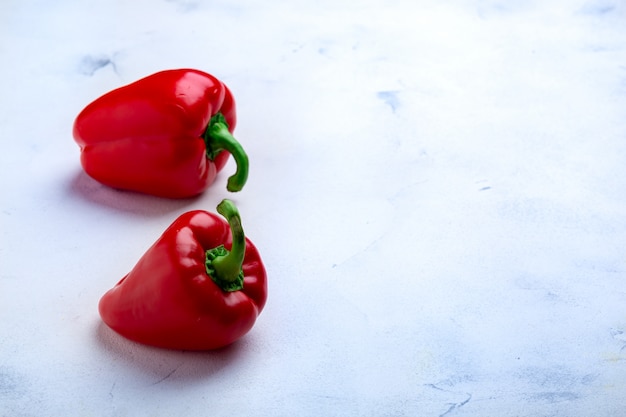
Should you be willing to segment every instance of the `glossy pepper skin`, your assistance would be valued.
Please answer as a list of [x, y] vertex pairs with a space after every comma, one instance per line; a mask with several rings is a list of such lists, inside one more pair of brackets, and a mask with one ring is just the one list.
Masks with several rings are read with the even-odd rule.
[[225, 346], [237, 340], [251, 329], [266, 302], [267, 294], [266, 272], [257, 249], [249, 239], [244, 236], [238, 212], [233, 203], [224, 199], [217, 209], [229, 222], [214, 214], [199, 210], [187, 212], [179, 217], [148, 250], [128, 274], [100, 299], [99, 312], [104, 322], [111, 328], [126, 338], [145, 344], [158, 347], [183, 350], [210, 350]]
[[234, 98], [228, 88], [214, 76], [194, 69], [179, 69], [162, 71], [106, 93], [85, 107], [76, 118], [73, 128], [73, 136], [81, 151], [81, 164], [87, 174], [98, 181], [113, 188], [135, 191], [170, 198], [182, 198], [198, 195], [214, 182], [217, 174], [225, 165], [229, 154], [233, 155], [237, 164], [237, 172], [229, 178], [228, 191], [240, 191], [248, 176], [248, 159], [242, 147], [231, 134], [237, 124]]

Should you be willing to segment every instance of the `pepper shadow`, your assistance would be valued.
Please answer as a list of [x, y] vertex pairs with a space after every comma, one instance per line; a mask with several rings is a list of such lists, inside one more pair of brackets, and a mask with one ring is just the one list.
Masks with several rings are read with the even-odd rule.
[[119, 361], [123, 361], [121, 365], [126, 372], [134, 371], [136, 378], [142, 379], [145, 384], [149, 386], [165, 384], [177, 387], [205, 381], [209, 378], [216, 378], [245, 358], [246, 344], [243, 339], [223, 348], [211, 351], [184, 351], [163, 349], [140, 344], [129, 340], [116, 333], [100, 320], [95, 330], [96, 343], [102, 348], [104, 354], [109, 357], [111, 362], [119, 366]]
[[174, 212], [179, 212], [192, 205], [200, 199], [201, 195], [189, 198], [179, 199], [169, 199], [135, 192], [116, 189], [103, 185], [90, 177], [82, 170], [78, 170], [68, 183], [68, 192], [72, 197], [76, 197], [90, 204], [140, 216], [157, 216]]

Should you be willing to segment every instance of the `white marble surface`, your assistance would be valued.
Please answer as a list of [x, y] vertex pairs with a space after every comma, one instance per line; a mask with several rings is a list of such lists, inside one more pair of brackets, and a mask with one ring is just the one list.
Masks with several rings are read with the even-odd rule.
[[[626, 4], [622, 0], [290, 1], [24, 1], [10, 0], [0, 3], [1, 246], [0, 259], [0, 417], [8, 416], [543, 416], [624, 416], [626, 411]], [[72, 120], [84, 105], [107, 91], [160, 69], [195, 67], [217, 75], [231, 87], [239, 104], [237, 135], [251, 157], [250, 180], [242, 193], [230, 196], [223, 187], [231, 164], [209, 191], [197, 199], [174, 201], [112, 191], [83, 175], [71, 133]], [[192, 353], [151, 349], [122, 339], [100, 323], [97, 301], [125, 273], [178, 214], [197, 207], [212, 210], [223, 197], [232, 197], [239, 206], [247, 233], [260, 249], [269, 270], [270, 299], [251, 334], [220, 352]]]

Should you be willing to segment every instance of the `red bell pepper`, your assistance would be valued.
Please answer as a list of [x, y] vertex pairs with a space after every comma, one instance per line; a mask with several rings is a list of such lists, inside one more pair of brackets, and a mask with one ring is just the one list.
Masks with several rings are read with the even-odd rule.
[[267, 294], [266, 272], [257, 249], [249, 239], [244, 236], [238, 211], [231, 201], [225, 200], [218, 205], [218, 210], [229, 222], [214, 214], [199, 210], [187, 212], [179, 217], [148, 250], [129, 273], [102, 297], [99, 303], [99, 312], [104, 322], [119, 334], [137, 342], [158, 347], [186, 350], [208, 350], [223, 347], [237, 340], [250, 330], [265, 305]]
[[180, 198], [193, 196], [201, 193], [214, 181], [217, 174], [225, 165], [229, 154], [233, 155], [237, 165], [236, 173], [229, 178], [227, 189], [232, 192], [241, 190], [247, 180], [248, 170], [248, 158], [242, 147], [231, 134], [236, 124], [235, 100], [228, 88], [212, 75], [193, 69], [179, 69], [159, 72], [109, 92], [86, 106], [76, 118], [73, 129], [73, 135], [81, 150], [81, 164], [88, 175], [100, 182], [114, 188], [136, 191], [163, 197]]

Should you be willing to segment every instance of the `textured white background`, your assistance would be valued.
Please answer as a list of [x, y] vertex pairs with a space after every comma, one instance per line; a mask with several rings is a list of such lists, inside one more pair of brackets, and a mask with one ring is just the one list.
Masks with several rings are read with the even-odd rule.
[[[7, 416], [471, 416], [624, 416], [626, 408], [626, 5], [622, 0], [278, 1], [89, 1], [5, 0], [0, 5], [0, 191], [0, 416]], [[236, 94], [239, 121], [236, 133], [251, 158], [250, 180], [242, 193], [231, 195], [224, 190], [231, 163], [204, 196], [175, 201], [111, 190], [83, 175], [70, 129], [77, 112], [100, 95], [160, 69], [194, 67], [219, 76]], [[192, 353], [152, 349], [122, 339], [102, 324], [97, 313], [98, 298], [124, 275], [176, 216], [189, 209], [211, 209], [225, 196], [238, 203], [246, 232], [259, 248], [269, 271], [269, 301], [252, 332], [232, 347], [216, 352]]]

